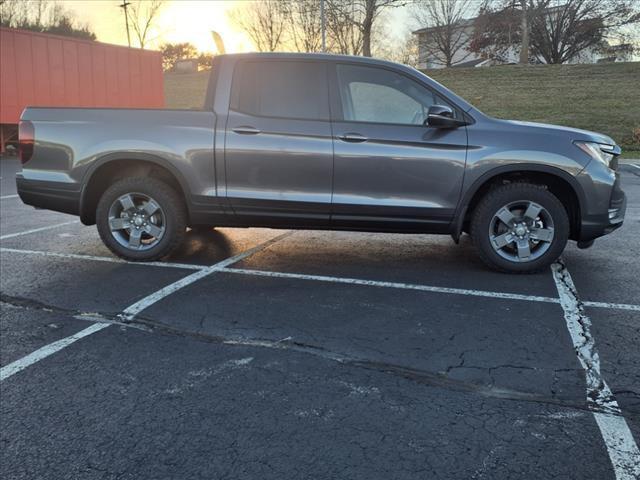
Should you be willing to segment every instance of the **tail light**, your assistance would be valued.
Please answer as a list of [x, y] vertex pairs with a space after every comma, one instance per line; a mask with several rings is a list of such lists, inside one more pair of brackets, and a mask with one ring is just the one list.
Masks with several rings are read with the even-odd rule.
[[35, 130], [32, 122], [28, 121], [20, 121], [18, 132], [18, 152], [21, 163], [24, 164], [30, 160], [33, 154], [35, 135]]

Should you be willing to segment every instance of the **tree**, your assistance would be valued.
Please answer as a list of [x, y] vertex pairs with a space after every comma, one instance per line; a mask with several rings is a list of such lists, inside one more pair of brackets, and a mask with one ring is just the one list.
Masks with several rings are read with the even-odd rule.
[[196, 57], [198, 53], [197, 49], [193, 44], [186, 42], [182, 43], [178, 43], [174, 44], [168, 43], [163, 44], [160, 48], [162, 55], [163, 68], [165, 71], [172, 70], [175, 66], [177, 61], [184, 58], [192, 58]]
[[209, 70], [212, 68], [212, 64], [214, 56], [212, 53], [200, 53], [197, 57], [198, 65], [198, 69], [201, 70]]
[[419, 64], [418, 40], [415, 34], [408, 33], [405, 37], [391, 41], [384, 42], [382, 41], [376, 41], [373, 53], [375, 57], [381, 58], [417, 68]]
[[[391, 7], [399, 7], [408, 4], [410, 0], [327, 0], [329, 14], [337, 20], [341, 20], [335, 25], [340, 27], [337, 32], [332, 30], [332, 33], [337, 33], [343, 37], [345, 32], [352, 40], [358, 38], [358, 44], [361, 36], [362, 50], [362, 55], [371, 57], [371, 42], [375, 21], [384, 10]], [[349, 22], [356, 28], [358, 34], [354, 35], [354, 32], [350, 32], [345, 28], [344, 21]]]
[[[520, 63], [528, 63], [532, 58], [547, 63], [565, 63], [574, 59], [588, 48], [602, 48], [608, 38], [616, 37], [621, 28], [640, 22], [640, 4], [633, 0], [565, 0], [561, 5], [549, 0], [509, 0], [491, 8], [486, 8], [476, 21], [476, 30], [472, 47], [475, 52], [495, 52], [520, 45]], [[628, 38], [623, 34], [617, 38], [621, 42]]]
[[529, 64], [529, 17], [528, 19], [529, 14], [528, 1], [526, 0], [516, 0], [519, 4], [521, 11], [521, 21], [520, 25], [521, 37], [521, 44], [519, 58], [519, 64]]
[[87, 26], [78, 23], [71, 12], [60, 5], [48, 0], [34, 0], [28, 3], [21, 0], [0, 0], [0, 25], [6, 27], [17, 28], [39, 32], [81, 38], [91, 40], [96, 40], [96, 36]]
[[290, 6], [288, 1], [272, 0], [262, 0], [257, 2], [244, 2], [229, 13], [229, 18], [235, 25], [246, 33], [253, 42], [258, 51], [265, 52], [272, 52], [278, 50], [284, 43], [287, 29], [290, 24]]
[[361, 29], [358, 25], [358, 13], [356, 7], [356, 0], [328, 0], [325, 6], [326, 19], [330, 40], [329, 50], [336, 53], [348, 55], [361, 55], [363, 47], [363, 34]]
[[584, 50], [601, 45], [608, 33], [622, 26], [640, 22], [640, 4], [635, 0], [566, 0], [560, 5], [552, 4], [550, 0], [529, 0], [530, 18], [530, 44], [532, 52], [547, 63], [565, 63], [575, 58]]
[[128, 18], [128, 22], [137, 38], [139, 43], [140, 48], [144, 49], [147, 44], [151, 40], [150, 35], [155, 28], [158, 17], [164, 5], [164, 0], [137, 0], [129, 5]]
[[508, 51], [515, 48], [522, 43], [522, 34], [521, 13], [516, 9], [513, 8], [493, 9], [488, 2], [482, 6], [478, 15], [474, 21], [473, 28], [473, 35], [470, 42], [469, 49], [476, 54], [484, 58], [489, 58], [502, 60], [506, 60]]
[[426, 38], [421, 42], [421, 46], [427, 55], [446, 67], [450, 67], [455, 63], [460, 63], [470, 56], [472, 52], [467, 48], [473, 35], [473, 26], [464, 20], [469, 16], [472, 0], [419, 0], [413, 11], [413, 15], [416, 22], [427, 27], [428, 31], [424, 34]]
[[316, 52], [321, 50], [322, 46], [322, 33], [321, 0], [294, 0], [290, 5], [288, 10], [289, 20], [290, 36], [297, 51], [302, 52]]

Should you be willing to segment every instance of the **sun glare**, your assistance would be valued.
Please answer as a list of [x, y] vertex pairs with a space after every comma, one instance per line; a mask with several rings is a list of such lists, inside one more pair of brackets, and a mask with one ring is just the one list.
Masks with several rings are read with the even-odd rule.
[[[244, 33], [235, 29], [228, 17], [228, 12], [239, 5], [240, 1], [228, 1], [171, 0], [166, 2], [147, 43], [147, 48], [158, 49], [164, 43], [176, 43], [189, 42], [195, 45], [200, 52], [218, 53], [211, 33], [212, 29], [220, 34], [224, 42], [227, 53], [232, 53], [250, 51], [254, 49], [252, 42]], [[75, 13], [76, 17], [90, 26], [101, 42], [127, 45], [127, 39], [123, 12], [119, 5], [122, 0], [59, 0], [61, 5]], [[137, 46], [136, 40], [132, 37], [132, 46]]]
[[159, 19], [159, 32], [163, 42], [189, 42], [195, 45], [202, 52], [218, 53], [211, 32], [215, 31], [220, 34], [224, 42], [227, 53], [233, 53], [249, 51], [253, 49], [252, 44], [245, 34], [235, 29], [228, 17], [228, 12], [237, 6], [237, 2], [223, 1], [176, 1], [168, 4]]

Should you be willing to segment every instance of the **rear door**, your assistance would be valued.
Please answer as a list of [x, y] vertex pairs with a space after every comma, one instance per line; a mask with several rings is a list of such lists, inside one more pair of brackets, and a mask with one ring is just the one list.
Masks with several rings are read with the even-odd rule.
[[464, 115], [433, 90], [402, 72], [384, 67], [358, 64], [338, 63], [332, 73], [332, 104], [336, 113], [333, 124], [335, 157], [332, 223], [337, 226], [356, 226], [393, 230], [446, 231], [454, 213], [460, 194], [465, 166], [467, 142], [466, 127], [451, 129], [437, 129], [423, 125], [429, 106], [439, 104], [452, 106], [458, 116]]
[[330, 217], [333, 159], [333, 151], [329, 109], [327, 66], [325, 62], [299, 60], [261, 59], [239, 60], [235, 67], [225, 139], [226, 192], [230, 203], [240, 222], [256, 225], [306, 225], [327, 225]]

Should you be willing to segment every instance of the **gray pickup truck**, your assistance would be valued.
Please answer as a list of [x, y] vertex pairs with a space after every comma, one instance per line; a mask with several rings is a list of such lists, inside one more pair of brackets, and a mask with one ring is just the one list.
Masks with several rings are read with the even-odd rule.
[[450, 234], [456, 242], [464, 231], [470, 233], [482, 260], [495, 269], [508, 272], [537, 272], [557, 259], [570, 238], [585, 248], [623, 223], [626, 202], [616, 171], [620, 148], [606, 135], [569, 128], [491, 118], [422, 73], [402, 65], [368, 58], [314, 54], [242, 54], [218, 56], [214, 61], [203, 110], [27, 108], [21, 117], [19, 143], [23, 170], [17, 177], [18, 192], [24, 204], [79, 215], [84, 225], [96, 224], [102, 240], [115, 254], [132, 261], [149, 261], [165, 257], [183, 241], [187, 228], [223, 226]]

